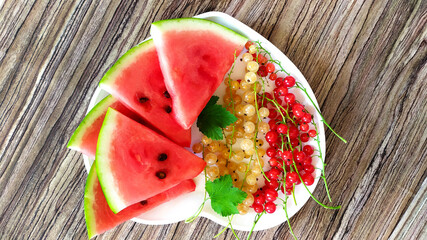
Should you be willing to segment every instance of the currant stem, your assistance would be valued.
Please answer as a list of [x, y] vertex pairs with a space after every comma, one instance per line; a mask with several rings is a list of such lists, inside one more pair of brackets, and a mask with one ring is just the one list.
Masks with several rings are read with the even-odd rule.
[[309, 190], [308, 188], [302, 179], [302, 178], [296, 166], [296, 165], [295, 161], [293, 164], [294, 164], [295, 171], [296, 171], [300, 180], [305, 188], [312, 198], [314, 200], [320, 205], [327, 209], [340, 209], [341, 207], [342, 206], [338, 206], [332, 207], [333, 206], [328, 206], [322, 203], [315, 198]]
[[288, 197], [286, 196], [285, 200], [284, 200], [280, 198], [279, 198], [283, 203], [284, 204], [283, 208], [285, 212], [287, 223], [291, 233], [295, 240], [297, 240], [297, 239], [294, 233], [293, 232], [289, 219], [287, 211], [287, 201]]
[[251, 229], [247, 238], [247, 240], [249, 240], [253, 232], [255, 225], [257, 224], [261, 217], [265, 212], [264, 210], [262, 213], [257, 213], [254, 220], [254, 223]]
[[296, 87], [304, 92], [311, 102], [313, 106], [314, 106], [316, 110], [319, 114], [321, 118], [323, 123], [341, 140], [345, 143], [347, 143], [348, 142], [337, 133], [333, 130], [333, 129], [326, 121], [318, 108], [312, 99], [309, 95], [305, 87], [304, 87], [300, 84], [302, 83], [296, 82]]
[[[231, 217], [228, 217], [230, 229], [231, 229], [233, 233], [237, 240], [241, 240], [240, 239], [235, 232], [233, 227], [232, 226], [232, 222], [231, 224], [232, 218], [231, 219], [229, 218]], [[231, 216], [233, 217], [235, 215]]]
[[274, 60], [273, 59], [270, 53], [271, 52], [269, 52], [263, 47], [262, 46], [260, 41], [256, 41], [257, 45], [258, 43], [259, 48], [261, 48], [264, 52], [268, 54], [269, 57], [269, 61], [277, 64], [281, 69], [281, 71], [282, 71], [288, 75], [290, 74], [281, 66], [281, 65], [280, 61]]
[[[324, 170], [326, 166], [325, 161], [324, 163], [322, 152], [320, 150], [320, 141], [319, 136], [317, 133], [315, 140], [317, 142], [319, 150], [319, 158], [321, 161], [323, 166], [321, 170], [321, 174], [325, 185], [325, 187], [329, 201], [332, 202], [331, 196], [330, 195], [329, 190], [326, 179], [325, 175], [325, 171]], [[317, 124], [312, 119], [312, 123], [315, 128], [316, 132], [318, 131], [317, 126]]]
[[[298, 175], [299, 178], [301, 182], [305, 188], [312, 198], [314, 200], [320, 205], [324, 207], [324, 208], [331, 209], [340, 209], [341, 206], [333, 207], [328, 206], [322, 203], [315, 198], [309, 190], [308, 188], [302, 179], [302, 178], [297, 168], [295, 161], [293, 161], [293, 165], [294, 169]], [[288, 133], [287, 136], [288, 140], [290, 143], [290, 138]], [[292, 145], [290, 145], [291, 150], [293, 151]]]

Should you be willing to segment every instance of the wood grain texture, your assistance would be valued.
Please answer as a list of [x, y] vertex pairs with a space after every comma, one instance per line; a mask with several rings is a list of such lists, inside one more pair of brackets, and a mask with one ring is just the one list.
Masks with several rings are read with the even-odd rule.
[[[68, 1], [31, 0], [17, 1], [0, 1], [0, 239], [87, 239], [83, 208], [83, 195], [86, 175], [81, 155], [65, 148], [67, 141], [84, 116], [91, 97], [101, 77], [118, 58], [130, 48], [148, 36], [151, 22], [167, 18], [188, 17], [208, 11], [222, 11], [238, 19], [263, 35], [284, 52], [301, 70], [313, 89], [326, 119], [350, 143], [344, 144], [327, 131], [327, 176], [334, 202], [343, 206], [337, 211], [324, 209], [311, 200], [290, 220], [297, 239], [427, 239], [427, 233], [427, 0], [406, 0], [302, 1], [298, 0], [278, 1], [110, 1], [106, 0]], [[163, 226], [150, 226], [128, 222], [102, 235], [98, 239], [210, 239], [221, 230], [220, 226], [203, 217], [190, 224], [180, 223]], [[268, 230], [256, 232], [252, 239], [292, 239], [286, 223]], [[321, 184], [313, 194], [323, 202], [327, 202], [326, 193]], [[218, 239], [233, 239], [233, 234], [228, 230]], [[237, 232], [240, 238], [246, 238], [247, 232]]]

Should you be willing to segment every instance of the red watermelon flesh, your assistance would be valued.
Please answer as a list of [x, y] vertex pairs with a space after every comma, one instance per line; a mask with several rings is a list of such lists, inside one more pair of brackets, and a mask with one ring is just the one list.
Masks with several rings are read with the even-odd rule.
[[173, 100], [173, 113], [179, 124], [186, 129], [189, 129], [223, 80], [225, 75], [228, 71], [234, 61], [234, 54], [238, 57], [248, 39], [240, 35], [229, 29], [208, 20], [191, 18], [183, 18], [158, 21], [152, 24], [151, 32], [159, 57], [161, 66], [165, 80], [166, 87]]
[[131, 118], [139, 122], [143, 122], [141, 118], [136, 114], [121, 103], [116, 99], [110, 95], [101, 100], [96, 106], [94, 106], [91, 110], [86, 116], [71, 137], [67, 147], [74, 150], [78, 151], [84, 154], [93, 159], [95, 158], [95, 155], [99, 131], [100, 131], [104, 118], [108, 108], [110, 107]]
[[180, 145], [186, 147], [190, 146], [191, 142], [191, 131], [183, 128], [176, 121], [172, 113], [172, 100], [166, 88], [160, 67], [156, 50], [152, 40], [148, 40], [131, 49], [116, 62], [109, 70], [102, 79], [100, 83], [100, 87], [108, 92], [137, 113], [165, 136]]
[[185, 180], [172, 188], [165, 191], [145, 200], [130, 206], [115, 214], [111, 210], [108, 205], [103, 193], [96, 174], [96, 166], [93, 164], [88, 176], [87, 183], [86, 183], [84, 200], [85, 216], [89, 239], [108, 230], [126, 221], [138, 216], [143, 213], [148, 211], [183, 194], [194, 191], [196, 186], [193, 180]]
[[113, 109], [109, 108], [105, 117], [103, 125], [100, 132], [96, 153], [96, 162], [97, 174], [105, 196], [112, 211], [116, 213], [127, 207], [144, 199], [151, 197], [172, 187], [184, 180], [193, 178], [200, 174], [204, 168], [206, 164], [203, 160], [173, 142], [142, 125], [121, 114]]

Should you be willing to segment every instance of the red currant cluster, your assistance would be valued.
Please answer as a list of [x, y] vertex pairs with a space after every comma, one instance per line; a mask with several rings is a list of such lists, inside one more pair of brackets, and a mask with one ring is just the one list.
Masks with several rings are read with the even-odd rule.
[[254, 194], [254, 202], [252, 206], [255, 212], [260, 213], [265, 210], [268, 213], [273, 213], [276, 209], [274, 202], [277, 198], [279, 189], [284, 193], [291, 195], [295, 186], [301, 184], [301, 179], [307, 187], [314, 183], [314, 178], [313, 174], [315, 169], [312, 163], [312, 157], [314, 150], [311, 145], [305, 144], [312, 138], [316, 137], [317, 133], [315, 129], [310, 129], [309, 125], [312, 121], [312, 116], [302, 104], [297, 102], [294, 94], [287, 90], [295, 86], [296, 81], [292, 76], [278, 77], [274, 64], [261, 54], [253, 54], [254, 59], [256, 58], [260, 65], [257, 74], [262, 77], [268, 77], [269, 80], [274, 81], [275, 87], [272, 93], [262, 93], [257, 95], [257, 103], [259, 108], [264, 107], [269, 110], [268, 118], [271, 120], [268, 123], [270, 130], [266, 133], [265, 138], [270, 147], [266, 151], [271, 169], [264, 174], [265, 186]]
[[[269, 163], [272, 169], [266, 173], [268, 180], [266, 178], [266, 187], [272, 186], [278, 188], [277, 175], [283, 175], [281, 190], [290, 196], [295, 186], [301, 183], [299, 175], [304, 183], [309, 186], [315, 182], [312, 173], [316, 170], [312, 164], [312, 155], [315, 151], [311, 145], [300, 146], [309, 141], [310, 137], [315, 137], [318, 133], [313, 129], [310, 130], [308, 125], [311, 121], [312, 117], [301, 103], [296, 103], [294, 94], [287, 92], [287, 87], [294, 84], [281, 85], [277, 86], [277, 78], [274, 98], [267, 92], [264, 97], [281, 105], [279, 109], [270, 103], [264, 104], [269, 109], [270, 113], [269, 117], [270, 119], [269, 123], [270, 130], [265, 137], [270, 146], [266, 151], [266, 155], [270, 158]], [[291, 82], [295, 83], [294, 79], [289, 76], [282, 80], [287, 83]], [[284, 95], [275, 94], [280, 92], [286, 92]], [[284, 96], [284, 101], [281, 101], [281, 96]], [[280, 109], [281, 114], [277, 114]], [[288, 81], [284, 79], [292, 79]], [[282, 90], [284, 87], [286, 91]]]

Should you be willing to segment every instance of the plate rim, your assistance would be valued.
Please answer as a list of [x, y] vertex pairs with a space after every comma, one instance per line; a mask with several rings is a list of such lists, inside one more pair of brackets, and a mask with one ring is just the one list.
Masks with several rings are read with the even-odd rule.
[[[214, 21], [212, 18], [218, 18], [231, 23], [232, 27], [228, 26], [225, 26], [243, 35], [253, 35], [257, 36], [257, 40], [261, 42], [268, 49], [273, 51], [271, 52], [279, 52], [289, 62], [286, 64], [292, 64], [292, 67], [297, 71], [292, 71], [292, 75], [298, 75], [303, 77], [303, 84], [306, 88], [309, 95], [311, 95], [314, 105], [320, 110], [319, 105], [313, 91], [312, 90], [306, 79], [299, 69], [284, 53], [268, 40], [260, 34], [235, 18], [225, 13], [216, 11], [212, 11], [193, 16], [196, 18], [208, 19]], [[151, 225], [164, 225], [179, 222], [186, 219], [173, 219], [172, 221], [162, 220], [147, 220], [137, 217], [132, 219], [133, 221], [144, 224]], [[325, 161], [326, 155], [326, 146], [325, 131], [323, 122], [319, 120], [317, 124], [319, 134], [320, 146], [323, 152], [323, 161]], [[99, 98], [100, 95], [107, 95], [109, 94], [98, 86], [94, 92], [88, 106], [87, 113], [104, 97]], [[216, 223], [225, 227], [229, 223], [224, 218], [206, 211], [202, 211], [199, 216], [207, 218]], [[254, 231], [266, 230], [267, 229], [272, 228], [284, 223], [286, 220], [273, 224], [267, 227], [255, 227]], [[82, 153], [86, 170], [89, 172], [92, 160]], [[233, 223], [234, 230], [247, 231], [251, 230], [247, 226], [243, 226]], [[310, 197], [301, 204], [298, 204], [296, 211], [288, 217], [289, 219], [297, 213], [307, 202], [310, 198]], [[314, 192], [320, 180], [316, 178], [312, 188], [311, 192]], [[145, 41], [151, 38], [151, 36], [143, 40]], [[299, 82], [302, 78], [298, 78]]]

